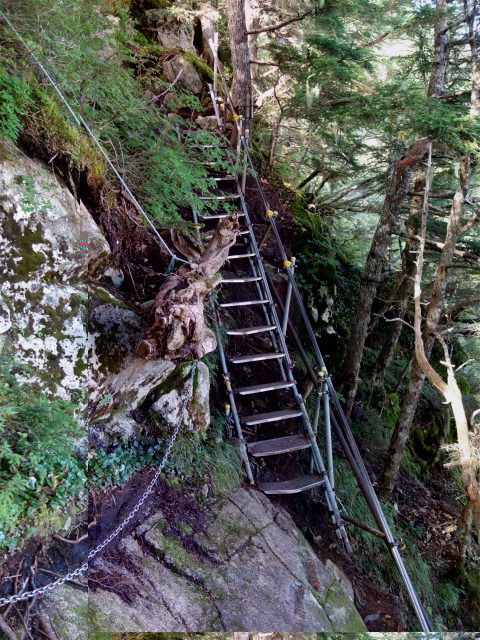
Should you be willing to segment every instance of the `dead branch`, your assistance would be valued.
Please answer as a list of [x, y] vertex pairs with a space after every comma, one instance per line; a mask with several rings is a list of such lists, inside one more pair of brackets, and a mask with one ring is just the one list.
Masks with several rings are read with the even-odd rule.
[[83, 541], [88, 538], [88, 534], [85, 534], [74, 540], [68, 539], [57, 534], [52, 534], [52, 537], [60, 541], [65, 543], [74, 545], [79, 543]]
[[248, 35], [254, 35], [262, 33], [276, 31], [288, 25], [302, 20], [314, 12], [310, 10], [304, 13], [290, 18], [282, 22], [275, 25], [269, 27], [265, 27], [253, 30], [247, 32]]
[[5, 636], [6, 640], [17, 640], [17, 636], [1, 614], [0, 615], [0, 630]]
[[153, 323], [147, 332], [147, 337], [137, 345], [137, 356], [148, 359], [162, 357], [166, 359], [183, 361], [193, 359], [198, 359], [216, 348], [215, 334], [205, 325], [204, 314], [204, 303], [207, 296], [221, 281], [220, 270], [228, 256], [229, 250], [236, 240], [239, 229], [237, 215], [220, 220], [206, 249], [203, 254], [184, 239], [176, 238], [176, 245], [191, 261], [190, 265], [184, 265], [166, 279], [155, 299], [151, 311]]

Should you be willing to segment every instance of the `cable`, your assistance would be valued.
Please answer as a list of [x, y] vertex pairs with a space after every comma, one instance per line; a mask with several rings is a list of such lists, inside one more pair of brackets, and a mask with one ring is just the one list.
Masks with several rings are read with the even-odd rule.
[[87, 123], [81, 115], [77, 115], [60, 89], [58, 84], [21, 35], [4, 12], [0, 8], [0, 19], [4, 21], [11, 30], [49, 82], [76, 123], [81, 128], [83, 127], [88, 135], [92, 140], [117, 178], [135, 206], [144, 218], [163, 247], [172, 258], [173, 260], [189, 264], [189, 262], [173, 253], [158, 231], [153, 222], [130, 189], [122, 176], [113, 164], [104, 148]]

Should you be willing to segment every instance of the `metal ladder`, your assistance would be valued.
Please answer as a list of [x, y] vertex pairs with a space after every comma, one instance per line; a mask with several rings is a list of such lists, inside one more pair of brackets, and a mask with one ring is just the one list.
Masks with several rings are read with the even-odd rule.
[[[250, 299], [220, 302], [214, 310], [215, 327], [221, 363], [229, 400], [229, 405], [248, 479], [254, 481], [250, 459], [309, 450], [311, 455], [309, 475], [286, 481], [259, 483], [259, 487], [266, 493], [273, 495], [298, 493], [321, 485], [339, 538], [343, 540], [348, 553], [352, 551], [344, 526], [344, 522], [359, 528], [384, 541], [401, 578], [422, 631], [434, 631], [407, 570], [400, 549], [403, 543], [394, 537], [372, 483], [326, 366], [294, 276], [294, 261], [288, 259], [274, 216], [253, 163], [249, 147], [249, 134], [236, 111], [218, 56], [218, 35], [209, 41], [214, 60], [214, 79], [210, 91], [219, 130], [227, 132], [227, 108], [231, 114], [237, 131], [237, 155], [243, 165], [243, 172], [233, 176], [216, 176], [218, 187], [227, 179], [233, 181], [234, 195], [239, 204], [239, 217], [243, 226], [240, 232], [240, 247], [245, 251], [232, 253], [229, 260], [236, 264], [247, 264], [250, 272], [243, 277], [225, 279], [225, 283], [235, 291], [236, 285], [253, 286], [256, 293]], [[270, 287], [253, 230], [245, 200], [247, 169], [251, 172], [264, 205], [268, 225], [265, 234], [272, 233], [287, 276], [287, 292], [281, 324], [272, 298], [272, 292], [282, 309], [277, 292]], [[342, 450], [376, 524], [374, 528], [339, 511], [335, 495], [333, 469], [332, 426], [338, 443]], [[246, 335], [269, 335], [272, 350], [262, 354], [250, 354], [230, 357], [225, 352], [220, 334], [224, 323], [223, 315], [226, 309], [241, 310], [244, 305], [258, 309], [263, 317], [262, 324], [251, 326], [227, 327], [227, 335], [236, 338]], [[249, 364], [261, 361], [275, 363], [278, 368], [276, 379], [245, 387], [233, 385], [228, 365]], [[316, 394], [315, 405], [311, 421], [292, 374], [292, 361], [285, 339], [287, 331], [305, 365], [307, 376], [313, 384]], [[263, 398], [277, 392], [289, 393], [296, 408], [244, 416], [239, 414], [237, 403], [247, 398]], [[273, 438], [248, 440], [244, 436], [244, 431], [248, 436], [252, 427], [271, 423], [296, 425], [296, 433]], [[290, 302], [294, 302], [313, 350], [312, 355], [307, 354], [289, 318]], [[328, 471], [325, 467], [316, 439], [322, 401]], [[225, 213], [201, 216], [204, 224], [231, 214]], [[217, 93], [218, 77], [221, 82], [224, 96], [223, 115]], [[197, 224], [197, 239], [201, 240], [197, 216], [194, 211], [194, 219]], [[209, 197], [222, 196], [220, 192]]]
[[[256, 483], [250, 459], [278, 456], [306, 450], [310, 451], [310, 473], [292, 478], [268, 482], [260, 481], [255, 484], [267, 495], [287, 495], [296, 494], [318, 487], [322, 487], [328, 509], [338, 536], [342, 539], [347, 550], [352, 552], [337, 503], [334, 490], [333, 462], [327, 388], [321, 373], [313, 418], [311, 419], [293, 376], [293, 363], [286, 340], [290, 289], [287, 293], [284, 315], [281, 322], [274, 302], [247, 207], [241, 179], [234, 175], [216, 175], [217, 192], [203, 198], [207, 200], [238, 202], [237, 214], [240, 227], [240, 232], [228, 258], [229, 263], [245, 273], [222, 275], [220, 299], [213, 312], [215, 329], [223, 377], [228, 395], [227, 413], [234, 425], [243, 463], [249, 482]], [[222, 340], [223, 328], [234, 346], [237, 339], [251, 336], [260, 337], [269, 343], [269, 349], [253, 353], [230, 354], [231, 349], [225, 350]], [[284, 393], [287, 397], [283, 404], [291, 405], [276, 411], [258, 412], [255, 408], [267, 395]], [[257, 363], [257, 379], [247, 386], [240, 386], [236, 383], [237, 375], [230, 373], [239, 366]], [[323, 396], [328, 470], [317, 442], [321, 398]], [[197, 227], [228, 217], [232, 213], [216, 212], [199, 214], [194, 212], [193, 218]], [[251, 308], [249, 316], [256, 315], [260, 320], [245, 326], [234, 320], [233, 327], [226, 319], [226, 314], [235, 316], [247, 307]], [[285, 434], [274, 437], [262, 437], [263, 425], [272, 425]], [[240, 410], [245, 399], [254, 404], [254, 412], [249, 414]], [[235, 300], [225, 300], [223, 292], [233, 293]], [[254, 289], [252, 293], [245, 295], [246, 288]], [[260, 382], [266, 378], [262, 373], [268, 373], [267, 381]], [[257, 431], [252, 438], [251, 429]], [[233, 194], [225, 189], [233, 189]], [[258, 367], [267, 371], [258, 371]]]

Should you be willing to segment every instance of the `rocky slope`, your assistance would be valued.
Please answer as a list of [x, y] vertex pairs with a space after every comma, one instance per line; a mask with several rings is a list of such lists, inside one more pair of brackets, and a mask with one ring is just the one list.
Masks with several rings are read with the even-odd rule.
[[303, 631], [363, 631], [364, 625], [354, 605], [352, 588], [340, 570], [330, 562], [321, 563], [289, 516], [256, 490], [238, 489], [228, 495], [210, 500], [206, 506], [207, 522], [193, 536], [193, 544], [186, 545], [166, 533], [167, 524], [162, 512], [157, 511], [118, 544], [119, 555], [102, 559], [95, 564], [95, 571], [115, 576], [116, 588], [122, 583], [130, 585], [129, 595], [115, 593], [115, 587], [108, 589], [96, 588], [88, 593], [71, 586], [65, 586], [55, 592], [44, 605], [44, 609], [61, 640], [84, 640], [88, 630], [116, 632], [153, 631], [233, 631], [245, 629]]
[[[2, 350], [34, 366], [34, 378], [28, 381], [48, 390], [52, 397], [68, 397], [82, 402], [80, 391], [90, 384], [91, 447], [109, 446], [120, 436], [141, 437], [142, 425], [135, 411], [147, 403], [167, 428], [175, 423], [191, 365], [178, 366], [161, 360], [143, 361], [133, 355], [134, 347], [145, 326], [142, 318], [121, 292], [122, 274], [112, 266], [109, 246], [90, 214], [44, 164], [26, 157], [14, 147], [3, 147], [0, 166], [2, 247], [1, 261], [6, 274], [2, 288]], [[354, 605], [352, 589], [341, 572], [331, 563], [322, 564], [288, 515], [256, 491], [238, 489], [229, 495], [210, 497], [203, 506], [204, 522], [198, 531], [190, 531], [190, 545], [163, 529], [163, 513], [157, 510], [118, 544], [122, 562], [112, 561], [109, 555], [97, 562], [93, 570], [116, 576], [131, 586], [127, 603], [119, 595], [96, 584], [90, 593], [69, 584], [57, 590], [42, 604], [59, 639], [87, 638], [87, 628], [105, 631], [234, 630], [343, 631], [364, 629]], [[200, 364], [183, 430], [206, 432], [210, 423], [209, 378], [207, 366]], [[87, 331], [86, 302], [89, 298], [89, 331]]]

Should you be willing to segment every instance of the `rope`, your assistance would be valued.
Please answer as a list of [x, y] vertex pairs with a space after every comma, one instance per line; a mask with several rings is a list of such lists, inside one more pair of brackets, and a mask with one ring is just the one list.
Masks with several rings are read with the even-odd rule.
[[60, 89], [58, 84], [21, 35], [4, 12], [0, 8], [0, 17], [11, 30], [33, 60], [55, 91], [75, 122], [80, 128], [84, 128], [87, 134], [92, 140], [111, 169], [135, 206], [150, 227], [162, 246], [172, 258], [173, 260], [188, 264], [188, 261], [174, 254], [159, 233], [153, 222], [130, 189], [122, 176], [113, 164], [104, 148], [88, 124], [81, 115], [77, 115]]
[[[126, 519], [120, 523], [106, 539], [88, 553], [87, 561], [79, 567], [66, 575], [42, 587], [26, 592], [7, 597], [0, 598], [0, 608], [5, 606], [34, 598], [45, 594], [66, 583], [78, 577], [87, 571], [89, 566], [88, 562], [94, 559], [101, 554], [106, 547], [119, 536], [132, 521], [138, 513], [151, 494], [170, 456], [174, 444], [176, 440], [181, 427], [189, 398], [189, 392], [186, 391], [181, 407], [178, 421], [170, 439], [166, 450], [161, 462], [148, 486]], [[198, 360], [193, 365], [191, 372], [190, 385], [192, 393], [196, 370], [198, 365]]]

